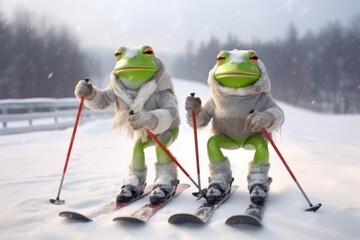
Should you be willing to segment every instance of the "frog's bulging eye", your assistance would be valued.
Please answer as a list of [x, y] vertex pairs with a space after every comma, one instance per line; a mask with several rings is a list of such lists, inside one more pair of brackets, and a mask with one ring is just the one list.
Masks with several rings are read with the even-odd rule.
[[122, 55], [122, 53], [120, 49], [118, 49], [116, 50], [114, 55], [115, 55], [116, 60], [120, 59]]
[[249, 57], [250, 61], [255, 62], [253, 63], [257, 63], [258, 59], [257, 55], [255, 54], [257, 53], [251, 53]]
[[146, 56], [153, 56], [154, 54], [153, 50], [151, 49], [153, 48], [147, 47], [145, 49], [144, 47], [143, 54]]
[[225, 58], [224, 52], [223, 54], [222, 52], [218, 54], [217, 57], [217, 63], [219, 64], [223, 62], [224, 62]]

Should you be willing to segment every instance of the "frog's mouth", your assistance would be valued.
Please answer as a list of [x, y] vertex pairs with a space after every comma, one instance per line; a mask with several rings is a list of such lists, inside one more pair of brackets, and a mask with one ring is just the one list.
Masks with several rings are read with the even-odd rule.
[[140, 71], [155, 70], [155, 68], [153, 67], [136, 66], [135, 66], [126, 66], [128, 67], [124, 67], [116, 68], [115, 71], [118, 72], [125, 71], [140, 70]]
[[216, 77], [234, 76], [243, 76], [254, 77], [258, 77], [259, 75], [255, 73], [241, 72], [228, 72], [226, 73], [220, 73], [216, 74]]

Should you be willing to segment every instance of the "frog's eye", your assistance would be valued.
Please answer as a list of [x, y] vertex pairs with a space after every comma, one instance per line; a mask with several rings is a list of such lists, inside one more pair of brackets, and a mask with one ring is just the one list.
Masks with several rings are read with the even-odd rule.
[[257, 55], [255, 54], [257, 53], [251, 53], [249, 57], [250, 61], [255, 62], [253, 63], [257, 63], [258, 59]]
[[220, 52], [217, 56], [217, 63], [219, 64], [223, 62], [224, 62], [225, 58], [225, 57], [224, 53]]
[[119, 60], [121, 58], [122, 54], [122, 53], [121, 49], [118, 49], [116, 50], [114, 55], [115, 55], [116, 60]]
[[149, 56], [150, 57], [154, 55], [154, 53], [151, 47], [145, 47], [143, 51], [143, 53], [145, 56]]

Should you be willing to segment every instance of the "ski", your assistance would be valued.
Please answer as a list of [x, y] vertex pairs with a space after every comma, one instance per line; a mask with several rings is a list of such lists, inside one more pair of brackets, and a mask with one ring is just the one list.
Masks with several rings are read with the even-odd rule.
[[83, 214], [73, 211], [63, 211], [59, 213], [59, 216], [72, 220], [76, 221], [85, 222], [93, 221], [93, 219], [101, 215], [103, 215], [111, 213], [124, 207], [142, 198], [149, 194], [152, 190], [153, 189], [153, 185], [149, 185], [145, 187], [144, 192], [143, 194], [129, 201], [124, 203], [120, 203], [110, 202], [96, 209], [88, 214]]
[[151, 217], [161, 208], [175, 198], [182, 192], [186, 189], [190, 187], [190, 185], [188, 184], [179, 184], [177, 187], [175, 194], [170, 198], [167, 200], [158, 204], [154, 204], [148, 203], [144, 205], [129, 216], [120, 216], [113, 219], [113, 221], [122, 222], [144, 223], [146, 223], [149, 219]]
[[220, 201], [214, 204], [203, 203], [200, 207], [197, 208], [194, 214], [182, 213], [172, 215], [168, 220], [169, 223], [176, 224], [190, 223], [199, 224], [203, 224], [207, 222], [210, 217], [215, 211], [218, 207], [222, 205], [230, 196], [233, 192], [237, 190], [239, 186], [235, 185], [233, 185], [230, 192]]
[[243, 224], [257, 226], [262, 226], [262, 219], [266, 204], [258, 205], [251, 203], [247, 209], [246, 210], [244, 214], [236, 215], [230, 217], [226, 220], [226, 224], [231, 225], [239, 224]]

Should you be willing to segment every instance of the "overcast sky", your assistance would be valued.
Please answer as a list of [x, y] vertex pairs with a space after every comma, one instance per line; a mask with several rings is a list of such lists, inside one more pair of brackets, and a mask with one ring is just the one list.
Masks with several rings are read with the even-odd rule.
[[237, 36], [240, 41], [248, 42], [254, 39], [266, 41], [284, 37], [291, 22], [295, 24], [301, 36], [308, 30], [315, 32], [329, 22], [337, 20], [344, 24], [348, 24], [355, 14], [360, 14], [360, 0], [223, 0], [123, 0], [0, 0], [0, 9], [11, 22], [16, 8], [20, 6], [32, 12], [35, 17], [45, 15], [56, 21], [67, 25], [76, 33], [83, 46], [100, 46], [114, 49], [121, 46], [148, 44], [153, 46], [155, 50], [166, 52], [181, 52], [190, 38], [196, 46], [214, 36], [224, 42], [230, 33]]

